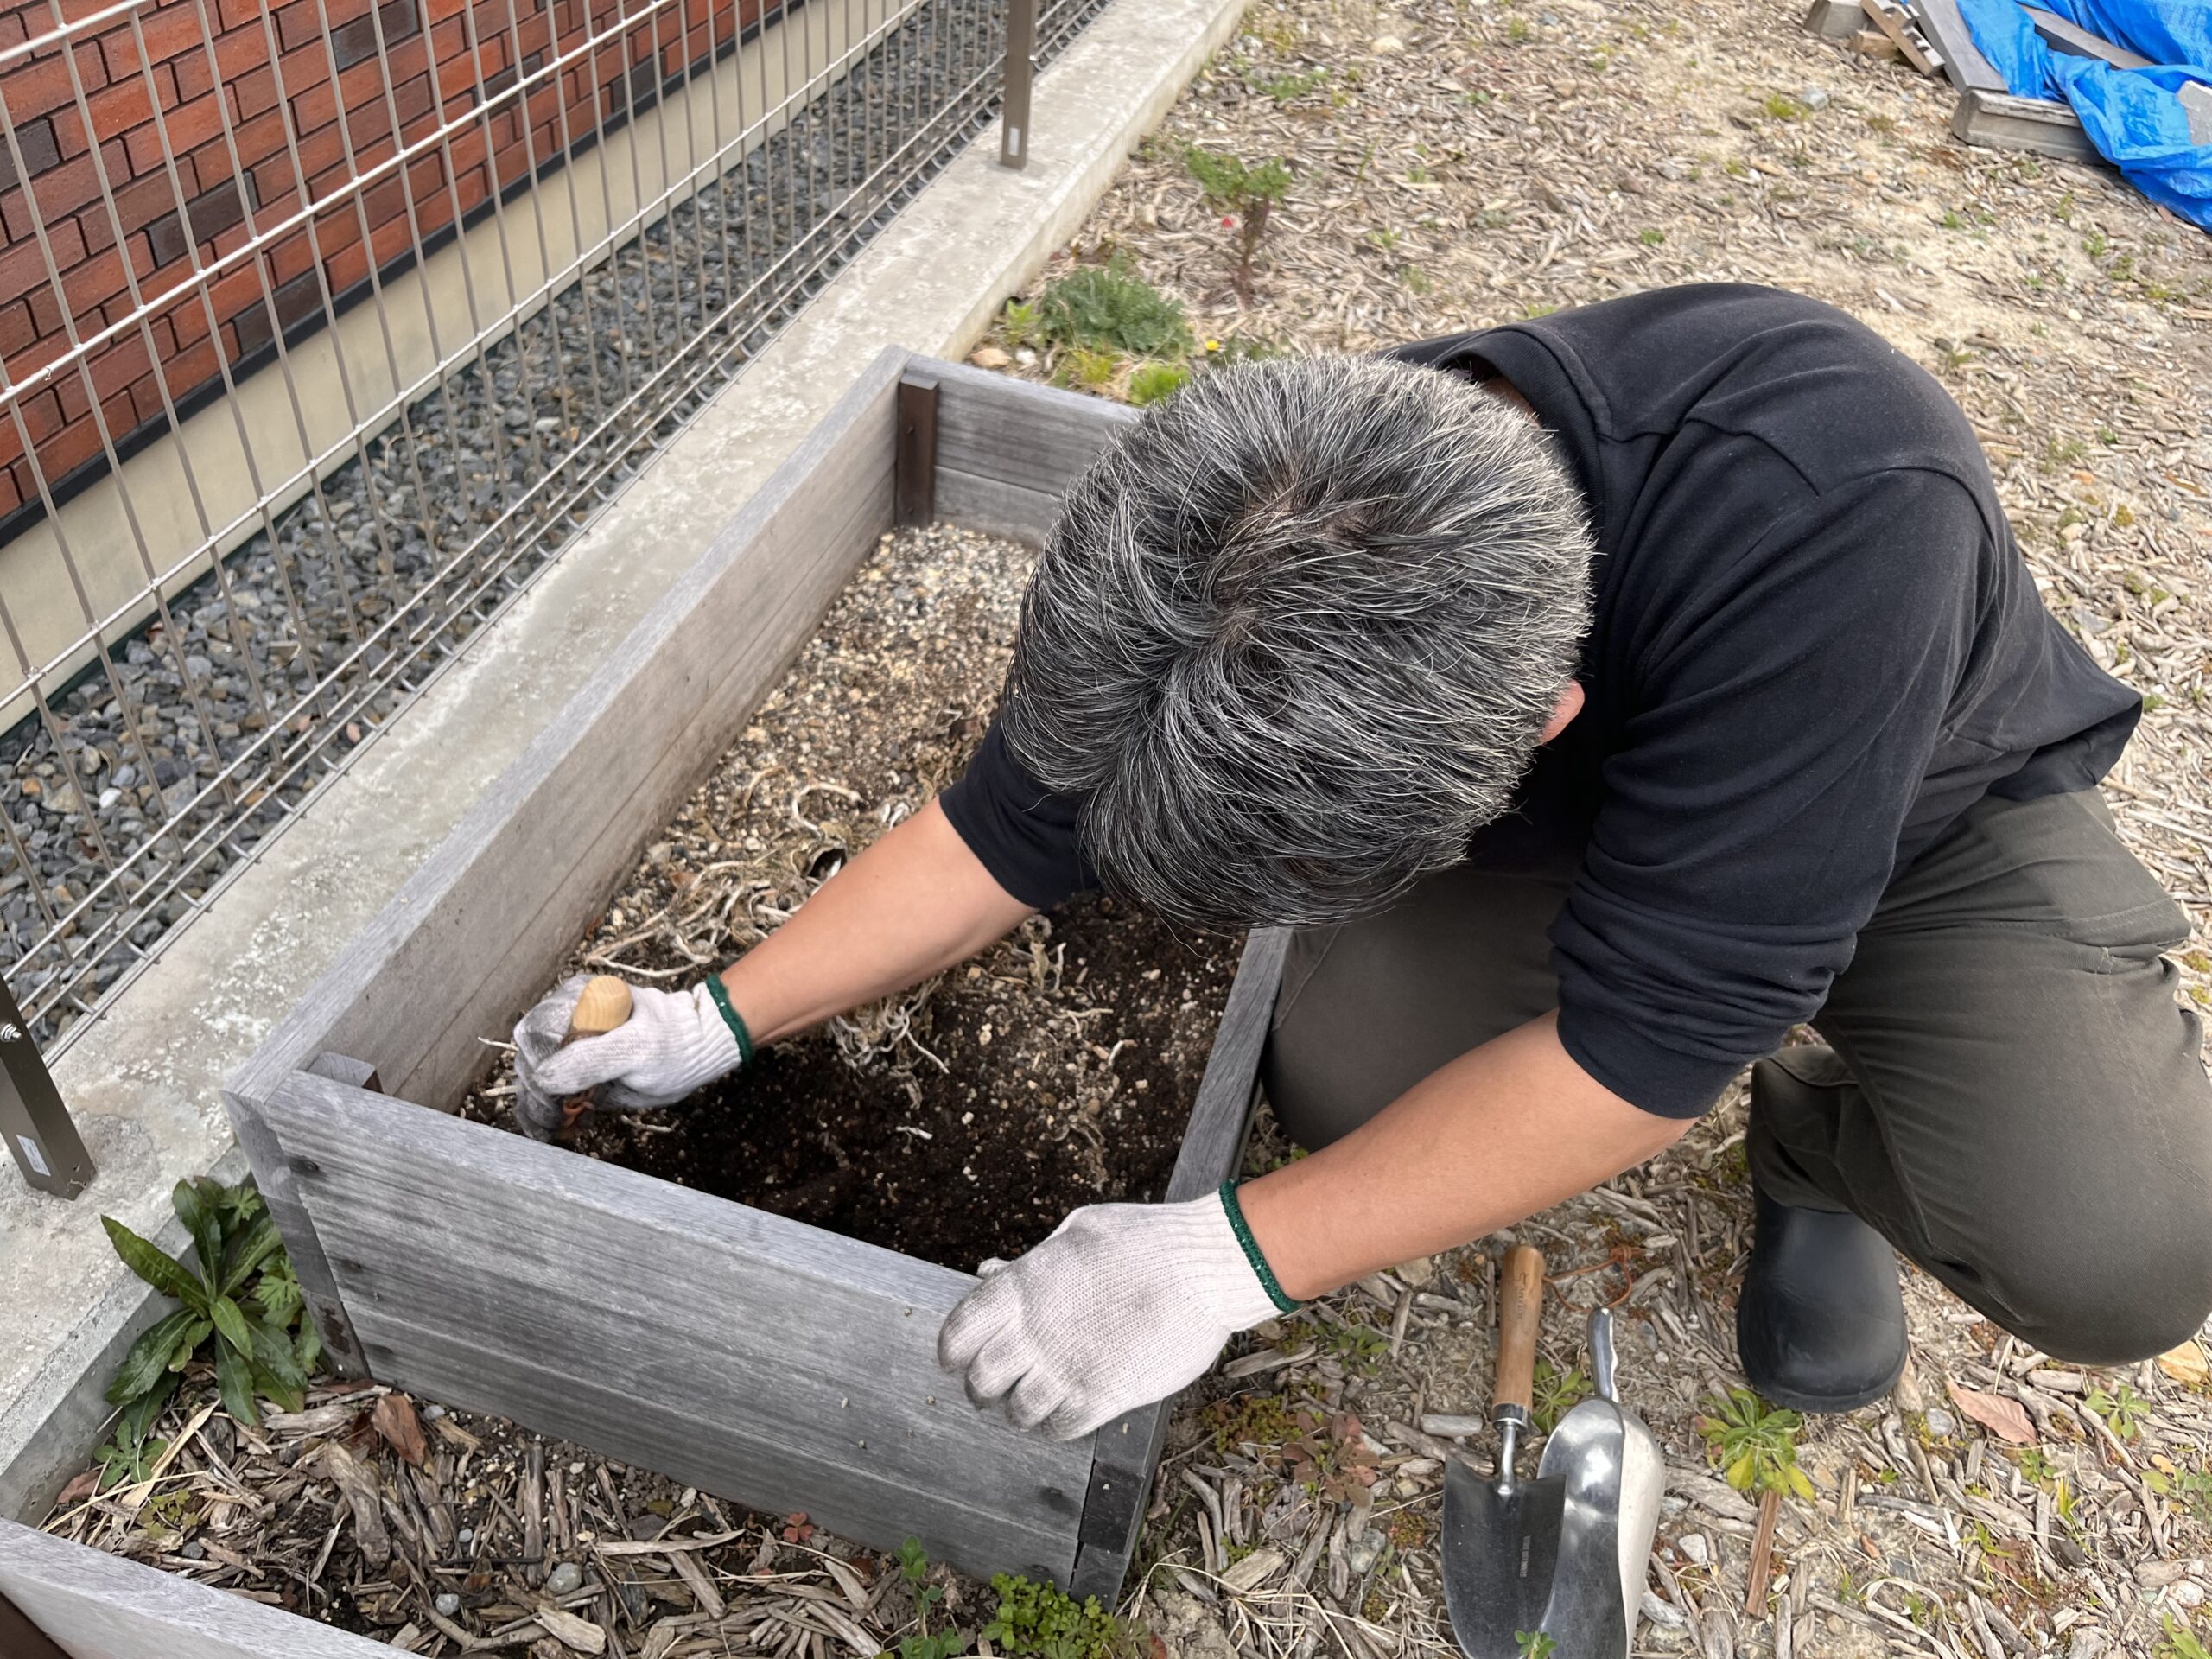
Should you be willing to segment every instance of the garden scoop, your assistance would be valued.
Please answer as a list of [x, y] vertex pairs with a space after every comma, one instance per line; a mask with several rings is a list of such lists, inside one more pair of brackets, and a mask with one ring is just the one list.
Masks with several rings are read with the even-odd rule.
[[1502, 1438], [1496, 1483], [1484, 1483], [1462, 1459], [1446, 1465], [1441, 1554], [1445, 1594], [1455, 1637], [1468, 1659], [1521, 1659], [1537, 1651], [1560, 1659], [1626, 1659], [1643, 1586], [1663, 1489], [1663, 1460], [1648, 1429], [1618, 1402], [1611, 1317], [1602, 1307], [1591, 1315], [1591, 1359], [1599, 1395], [1568, 1411], [1548, 1440], [1535, 1480], [1520, 1480], [1514, 1466], [1518, 1443], [1529, 1427], [1535, 1344], [1543, 1276], [1542, 1255], [1529, 1246], [1517, 1246], [1505, 1257], [1500, 1286], [1499, 1357], [1492, 1412]]

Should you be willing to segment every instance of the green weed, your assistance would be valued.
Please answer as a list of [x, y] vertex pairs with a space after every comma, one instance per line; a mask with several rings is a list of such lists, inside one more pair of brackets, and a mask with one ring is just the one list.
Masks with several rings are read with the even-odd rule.
[[1779, 92], [1769, 94], [1761, 107], [1769, 118], [1777, 121], [1792, 122], [1802, 118], [1810, 112], [1809, 107], [1798, 100]]
[[1549, 1434], [1564, 1414], [1592, 1393], [1591, 1381], [1578, 1366], [1561, 1371], [1548, 1359], [1539, 1357], [1535, 1363], [1532, 1421], [1540, 1432]]
[[1012, 1656], [1041, 1656], [1043, 1659], [1120, 1659], [1134, 1647], [1132, 1633], [1094, 1597], [1079, 1605], [1050, 1583], [1039, 1585], [1024, 1577], [1000, 1573], [991, 1579], [991, 1587], [999, 1599], [997, 1611], [980, 1634], [1001, 1653]]
[[1140, 407], [1164, 400], [1188, 383], [1191, 372], [1186, 365], [1173, 363], [1149, 362], [1139, 365], [1131, 372], [1128, 385], [1128, 401]]
[[1003, 310], [1001, 321], [1001, 331], [1009, 346], [1017, 348], [1033, 346], [1039, 338], [1040, 321], [1039, 307], [1033, 302], [1009, 299]]
[[146, 1433], [176, 1385], [178, 1376], [210, 1343], [223, 1408], [242, 1425], [258, 1425], [257, 1392], [292, 1412], [299, 1411], [321, 1349], [313, 1325], [302, 1320], [302, 1298], [272, 1219], [251, 1181], [230, 1187], [203, 1178], [175, 1184], [171, 1205], [193, 1240], [196, 1272], [110, 1216], [101, 1220], [119, 1256], [135, 1274], [182, 1305], [137, 1338], [107, 1388], [106, 1399], [124, 1409], [113, 1446], [125, 1463], [146, 1445]]
[[925, 1550], [918, 1539], [909, 1535], [895, 1554], [903, 1576], [913, 1591], [918, 1630], [901, 1638], [898, 1652], [899, 1659], [954, 1659], [969, 1647], [956, 1630], [949, 1629], [932, 1636], [929, 1630], [930, 1614], [943, 1598], [943, 1588], [925, 1583], [931, 1565]]
[[1125, 258], [1118, 255], [1107, 264], [1081, 266], [1048, 286], [1038, 303], [1038, 325], [1045, 340], [1059, 346], [1113, 352], [1136, 358], [1175, 359], [1188, 354], [1192, 340], [1182, 307], [1129, 272]]
[[2087, 1395], [2085, 1403], [2104, 1419], [2114, 1435], [2121, 1440], [2132, 1440], [2139, 1431], [2139, 1419], [2147, 1405], [2128, 1383], [2123, 1382], [2118, 1384], [2116, 1392], [2108, 1392], [2101, 1386], [2092, 1389]]
[[1802, 1420], [1796, 1412], [1767, 1407], [1749, 1389], [1732, 1389], [1726, 1401], [1713, 1402], [1719, 1408], [1699, 1421], [1700, 1433], [1707, 1440], [1709, 1459], [1722, 1470], [1726, 1481], [1738, 1491], [1790, 1492], [1809, 1502], [1815, 1497], [1811, 1483], [1797, 1462], [1795, 1438]]
[[1252, 299], [1252, 264], [1274, 208], [1284, 199], [1293, 178], [1284, 162], [1274, 157], [1255, 166], [1235, 155], [1192, 145], [1185, 152], [1185, 167], [1210, 206], [1233, 220], [1237, 237], [1234, 283], [1240, 299], [1249, 304]]
[[1515, 1634], [1518, 1659], [1548, 1659], [1557, 1647], [1556, 1639], [1540, 1631], [1516, 1630]]
[[1647, 245], [1655, 247], [1665, 244], [1667, 232], [1662, 229], [1655, 227], [1647, 227], [1639, 232], [1639, 241]]
[[2212, 1659], [2212, 1655], [2188, 1625], [2170, 1617], [2164, 1621], [2164, 1639], [2157, 1650], [2157, 1659]]

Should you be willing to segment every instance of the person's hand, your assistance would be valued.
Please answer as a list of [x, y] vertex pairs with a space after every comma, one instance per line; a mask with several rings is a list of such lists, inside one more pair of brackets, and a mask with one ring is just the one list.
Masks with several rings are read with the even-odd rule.
[[595, 1104], [616, 1111], [649, 1109], [677, 1103], [709, 1082], [740, 1067], [748, 1052], [703, 984], [679, 993], [632, 986], [630, 1018], [613, 1031], [562, 1044], [588, 976], [576, 976], [526, 1012], [515, 1028], [518, 1121], [534, 1139], [549, 1140], [568, 1120], [564, 1100], [590, 1093]]
[[1283, 1312], [1262, 1284], [1217, 1194], [1180, 1204], [1090, 1205], [1074, 1211], [1047, 1240], [1014, 1262], [984, 1262], [984, 1281], [949, 1313], [938, 1339], [939, 1364], [963, 1376], [968, 1395], [980, 1408], [1004, 1396], [1010, 1421], [1058, 1440], [1077, 1439], [1129, 1410], [1173, 1394], [1204, 1373], [1230, 1336]]

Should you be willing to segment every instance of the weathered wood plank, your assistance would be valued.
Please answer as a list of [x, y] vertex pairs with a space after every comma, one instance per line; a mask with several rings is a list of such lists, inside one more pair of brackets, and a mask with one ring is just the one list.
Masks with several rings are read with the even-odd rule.
[[2023, 8], [2045, 41], [2060, 49], [2076, 55], [2098, 59], [2119, 67], [2131, 69], [2152, 67], [2152, 60], [2109, 41], [2065, 18], [2044, 9], [2024, 4]]
[[1059, 515], [1063, 498], [981, 475], [940, 467], [937, 474], [938, 504], [941, 518], [973, 530], [1005, 537], [1033, 547], [1040, 547]]
[[142, 1564], [121, 1559], [0, 1519], [0, 1592], [74, 1659], [390, 1659], [391, 1648]]
[[1970, 90], [1962, 92], [1951, 123], [1951, 133], [1961, 141], [1984, 147], [2027, 151], [2062, 160], [2094, 162], [2103, 159], [2068, 105], [2048, 100], [2020, 99], [2000, 93]]
[[[970, 366], [949, 365], [932, 369], [939, 382], [937, 441], [941, 493], [944, 487], [943, 471], [962, 472], [1058, 499], [1115, 434], [1137, 418], [1136, 410], [1106, 399], [1041, 386]], [[941, 493], [940, 515], [963, 520]]]
[[259, 1097], [323, 1048], [354, 1055], [377, 1066], [390, 1090], [442, 1103], [454, 1096], [483, 1061], [479, 1035], [501, 1034], [631, 867], [646, 834], [667, 817], [724, 747], [743, 714], [765, 694], [891, 517], [894, 391], [906, 354], [887, 350], [580, 691], [285, 1019], [230, 1085], [231, 1091]]
[[1055, 1444], [1019, 1434], [996, 1414], [977, 1413], [934, 1362], [937, 1327], [974, 1278], [498, 1130], [301, 1073], [285, 1081], [264, 1104], [377, 1377], [446, 1402], [488, 1408], [753, 1507], [804, 1510], [830, 1530], [880, 1548], [918, 1535], [935, 1556], [976, 1572], [1039, 1568], [1064, 1579], [1073, 1564], [1077, 1516], [1091, 1469], [1090, 1443]]
[[1942, 57], [1945, 76], [1963, 92], [1970, 90], [2001, 93], [2007, 90], [2003, 77], [1978, 48], [1955, 0], [1911, 0], [1911, 11]]
[[[1201, 1196], [1238, 1172], [1248, 1133], [1262, 1055], [1267, 1039], [1289, 938], [1289, 930], [1272, 927], [1249, 935], [1207, 1062], [1166, 1197], [1173, 1202]], [[1148, 1491], [1173, 1404], [1172, 1399], [1128, 1414], [1098, 1431], [1071, 1592], [1110, 1600], [1116, 1595], [1135, 1550]]]

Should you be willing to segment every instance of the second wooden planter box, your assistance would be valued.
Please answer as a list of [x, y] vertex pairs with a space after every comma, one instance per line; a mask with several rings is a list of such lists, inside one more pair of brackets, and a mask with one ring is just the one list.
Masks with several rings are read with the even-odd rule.
[[[1167, 1409], [1142, 1410], [1076, 1444], [1033, 1440], [972, 1408], [933, 1359], [938, 1322], [975, 1281], [951, 1270], [414, 1104], [458, 1101], [511, 1018], [550, 980], [645, 843], [712, 766], [872, 546], [893, 524], [938, 517], [1035, 543], [1049, 526], [1061, 493], [1129, 411], [976, 371], [888, 352], [274, 1033], [226, 1090], [226, 1101], [332, 1355], [343, 1369], [459, 1407], [498, 1414], [760, 1510], [804, 1512], [829, 1530], [880, 1548], [918, 1535], [933, 1556], [976, 1573], [1017, 1570], [1110, 1599], [1128, 1567]], [[1246, 948], [1166, 1198], [1206, 1192], [1237, 1165], [1281, 957], [1281, 936], [1261, 933]]]

